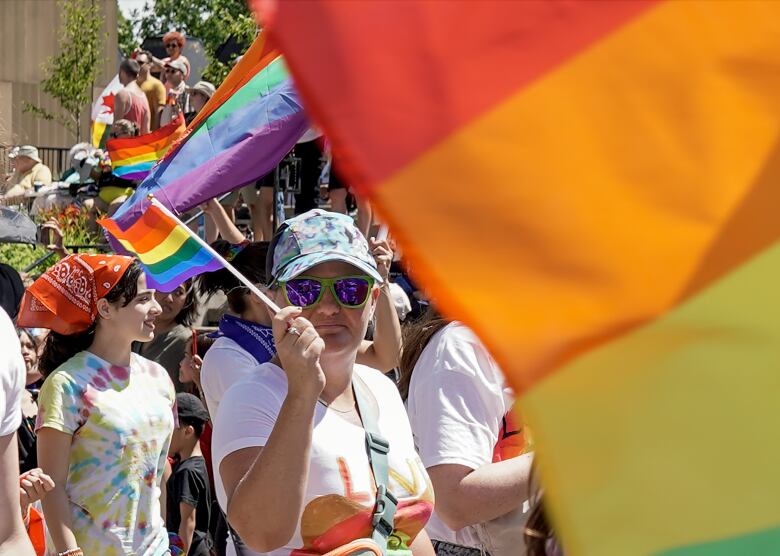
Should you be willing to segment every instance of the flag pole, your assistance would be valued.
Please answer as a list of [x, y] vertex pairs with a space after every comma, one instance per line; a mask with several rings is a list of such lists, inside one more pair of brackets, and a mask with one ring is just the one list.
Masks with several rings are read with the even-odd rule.
[[280, 312], [280, 307], [276, 304], [250, 281], [238, 271], [206, 242], [187, 226], [183, 224], [179, 218], [155, 198], [153, 194], [148, 194], [147, 199], [156, 207], [183, 227], [190, 236], [203, 248], [218, 261], [227, 270], [232, 274], [246, 287], [275, 313]]

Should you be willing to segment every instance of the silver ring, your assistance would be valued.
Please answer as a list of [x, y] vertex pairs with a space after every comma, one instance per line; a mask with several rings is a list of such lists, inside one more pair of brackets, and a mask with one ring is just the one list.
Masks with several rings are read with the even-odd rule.
[[287, 328], [286, 332], [293, 335], [300, 336], [301, 334], [299, 330], [293, 326], [291, 326]]

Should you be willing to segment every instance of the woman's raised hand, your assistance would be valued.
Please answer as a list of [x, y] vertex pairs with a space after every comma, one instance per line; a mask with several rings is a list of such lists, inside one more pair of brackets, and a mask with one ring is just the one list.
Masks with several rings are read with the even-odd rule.
[[272, 325], [277, 352], [281, 365], [287, 376], [288, 384], [288, 397], [299, 397], [316, 400], [325, 386], [325, 376], [320, 364], [320, 356], [325, 346], [324, 342], [310, 321], [300, 316], [302, 311], [300, 307], [289, 306], [281, 309], [273, 318]]

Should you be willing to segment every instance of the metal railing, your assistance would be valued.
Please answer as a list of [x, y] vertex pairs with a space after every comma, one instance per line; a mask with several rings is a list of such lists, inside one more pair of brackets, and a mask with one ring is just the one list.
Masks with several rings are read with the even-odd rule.
[[[53, 147], [37, 147], [42, 162], [51, 170], [52, 178], [56, 181], [66, 169], [67, 159], [69, 148]], [[10, 147], [0, 149], [0, 174], [10, 173], [11, 169], [10, 162], [8, 155], [12, 149]]]
[[54, 180], [58, 180], [62, 174], [66, 170], [67, 156], [70, 148], [46, 147], [38, 147], [39, 155], [43, 163], [50, 168]]

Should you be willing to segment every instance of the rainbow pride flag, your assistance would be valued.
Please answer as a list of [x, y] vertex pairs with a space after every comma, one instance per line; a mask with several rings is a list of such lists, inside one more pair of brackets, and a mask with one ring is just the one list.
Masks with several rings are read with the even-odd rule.
[[142, 180], [149, 174], [154, 165], [184, 133], [186, 128], [183, 114], [179, 114], [177, 118], [149, 134], [134, 137], [111, 139], [105, 143], [112, 163], [112, 173], [116, 176], [130, 180]]
[[270, 172], [292, 148], [309, 126], [297, 93], [280, 53], [269, 47], [262, 32], [188, 128], [178, 143], [173, 145], [131, 196], [111, 218], [121, 229], [126, 230], [141, 217], [148, 205], [147, 195], [151, 193], [164, 205], [175, 213], [186, 211], [209, 199], [254, 181]]
[[185, 230], [183, 225], [164, 213], [159, 207], [150, 204], [141, 216], [128, 229], [123, 229], [110, 219], [103, 219], [98, 221], [127, 251], [135, 254], [143, 265], [149, 287], [165, 292], [172, 291], [187, 279], [202, 273], [217, 270], [222, 267], [221, 262], [204, 248]]
[[343, 165], [346, 181], [371, 199], [443, 312], [466, 322], [481, 336], [503, 368], [534, 433], [546, 498], [567, 555], [626, 556], [770, 555], [780, 552], [780, 445], [777, 428], [780, 399], [780, 295], [776, 292], [780, 276], [780, 78], [780, 2], [688, 1], [486, 2], [415, 2], [399, 8], [392, 2], [259, 2], [266, 27], [281, 48], [312, 116], [324, 129]]

